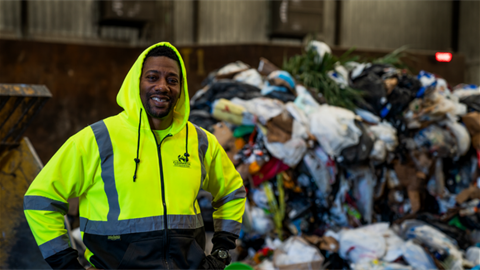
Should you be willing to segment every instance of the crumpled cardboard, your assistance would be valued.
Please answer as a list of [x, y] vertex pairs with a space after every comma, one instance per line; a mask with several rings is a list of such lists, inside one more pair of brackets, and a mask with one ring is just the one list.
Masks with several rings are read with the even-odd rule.
[[480, 134], [480, 112], [472, 112], [462, 116], [462, 120], [470, 134], [473, 136], [473, 135]]
[[227, 154], [230, 160], [235, 163], [234, 158], [234, 156], [237, 152], [235, 144], [235, 139], [231, 130], [223, 122], [219, 122], [213, 126], [214, 130], [214, 134], [221, 146], [223, 147]]
[[472, 112], [467, 114], [462, 117], [462, 120], [471, 136], [471, 140], [472, 144], [475, 149], [480, 150], [480, 112]]
[[456, 202], [460, 204], [470, 199], [480, 199], [480, 188], [476, 185], [471, 185], [469, 188], [465, 189], [459, 193], [456, 197]]
[[323, 250], [338, 253], [339, 248], [339, 244], [337, 240], [333, 237], [327, 236], [320, 237], [316, 235], [303, 235], [302, 237], [310, 243], [316, 246], [321, 250]]
[[287, 111], [283, 111], [282, 113], [273, 118], [268, 121], [266, 127], [268, 131], [267, 136], [268, 142], [278, 142], [285, 143], [291, 139], [292, 135], [293, 119]]

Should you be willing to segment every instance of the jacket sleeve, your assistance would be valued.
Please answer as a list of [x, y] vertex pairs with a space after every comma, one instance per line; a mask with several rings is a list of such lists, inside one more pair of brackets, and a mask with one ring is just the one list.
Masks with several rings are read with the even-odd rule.
[[209, 143], [205, 159], [205, 163], [207, 174], [203, 185], [203, 189], [210, 192], [213, 196], [212, 205], [214, 209], [213, 217], [215, 234], [212, 240], [214, 250], [220, 248], [231, 249], [236, 247], [235, 242], [239, 235], [241, 229], [242, 219], [245, 207], [246, 195], [246, 191], [241, 177], [230, 160], [225, 151], [218, 142], [215, 136], [207, 132]]
[[[64, 222], [64, 216], [68, 210], [68, 199], [74, 197], [78, 197], [85, 192], [89, 185], [89, 181], [85, 181], [85, 158], [84, 149], [78, 146], [74, 139], [77, 134], [66, 142], [51, 159], [33, 181], [26, 193], [24, 199], [24, 212], [28, 223], [38, 246], [43, 256], [53, 269], [65, 268], [84, 269], [78, 262], [77, 255], [77, 251], [72, 249]], [[86, 132], [85, 130], [79, 133]]]

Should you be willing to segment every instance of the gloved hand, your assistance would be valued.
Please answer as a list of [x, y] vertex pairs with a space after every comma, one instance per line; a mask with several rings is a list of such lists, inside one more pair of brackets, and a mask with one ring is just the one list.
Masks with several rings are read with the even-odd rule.
[[225, 268], [225, 264], [223, 262], [211, 255], [207, 255], [209, 256], [205, 256], [201, 264], [203, 267], [202, 269], [219, 269], [223, 270]]

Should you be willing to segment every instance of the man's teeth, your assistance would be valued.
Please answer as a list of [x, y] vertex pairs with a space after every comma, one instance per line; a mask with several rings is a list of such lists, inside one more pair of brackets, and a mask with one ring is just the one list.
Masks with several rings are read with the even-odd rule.
[[153, 97], [152, 99], [158, 102], [166, 102], [167, 100], [162, 98], [162, 99], [157, 97]]

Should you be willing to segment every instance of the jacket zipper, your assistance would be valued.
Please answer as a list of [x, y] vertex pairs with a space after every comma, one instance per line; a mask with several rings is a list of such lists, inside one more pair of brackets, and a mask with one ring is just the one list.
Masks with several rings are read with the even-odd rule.
[[[171, 136], [171, 134], [168, 134], [168, 135], [164, 137], [158, 145], [157, 150], [159, 158], [160, 174], [162, 198], [162, 200], [164, 211], [164, 253], [164, 261], [167, 269], [169, 269], [169, 267], [167, 259], [167, 251], [166, 253], [169, 244], [168, 241], [168, 231], [167, 210], [166, 203], [165, 190], [164, 179], [161, 152], [161, 145], [165, 139]], [[156, 142], [157, 144], [157, 140], [155, 134], [153, 134]]]

